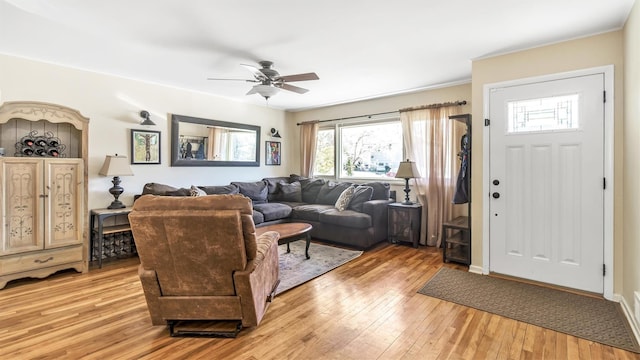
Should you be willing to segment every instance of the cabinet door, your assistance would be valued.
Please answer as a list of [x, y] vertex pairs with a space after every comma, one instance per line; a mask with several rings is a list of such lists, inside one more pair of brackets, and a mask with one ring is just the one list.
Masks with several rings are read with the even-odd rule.
[[84, 218], [83, 213], [83, 166], [82, 159], [47, 159], [44, 163], [45, 169], [44, 173], [45, 185], [44, 189], [46, 206], [44, 223], [45, 243], [45, 248], [52, 248], [83, 243], [82, 235]]
[[8, 158], [0, 160], [2, 169], [0, 173], [2, 190], [2, 195], [0, 210], [2, 214], [1, 244], [0, 255], [4, 255], [37, 250], [41, 250], [43, 246], [42, 230], [40, 226], [43, 214], [42, 203], [42, 159]]

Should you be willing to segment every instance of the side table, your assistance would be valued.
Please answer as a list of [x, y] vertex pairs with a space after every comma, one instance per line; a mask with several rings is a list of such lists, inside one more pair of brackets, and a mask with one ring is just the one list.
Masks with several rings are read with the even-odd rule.
[[418, 203], [409, 204], [397, 203], [388, 204], [388, 241], [392, 243], [405, 242], [409, 242], [413, 244], [413, 247], [418, 248], [421, 225], [422, 205]]
[[[442, 228], [443, 262], [447, 263], [451, 261], [467, 265], [470, 265], [471, 261], [471, 250], [470, 227], [470, 221], [468, 216], [459, 216], [451, 220], [444, 222]], [[451, 236], [449, 236], [449, 231], [454, 231], [457, 230], [457, 232]]]
[[105, 219], [120, 215], [128, 215], [132, 209], [130, 206], [125, 208], [117, 209], [93, 209], [90, 213], [90, 221], [91, 241], [89, 259], [91, 259], [96, 245], [98, 248], [98, 267], [102, 268], [102, 258], [104, 250], [104, 236], [111, 233], [127, 231], [131, 229], [129, 224], [109, 226], [105, 227], [104, 224]]

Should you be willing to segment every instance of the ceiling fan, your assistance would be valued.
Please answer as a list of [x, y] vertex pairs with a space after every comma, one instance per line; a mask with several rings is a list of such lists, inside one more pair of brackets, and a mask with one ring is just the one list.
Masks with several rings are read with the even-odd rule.
[[240, 64], [253, 74], [254, 79], [236, 79], [214, 78], [207, 78], [210, 80], [243, 81], [257, 83], [246, 95], [259, 94], [268, 100], [272, 96], [278, 93], [280, 89], [286, 90], [301, 94], [308, 92], [310, 90], [288, 84], [290, 82], [314, 80], [320, 79], [315, 72], [281, 76], [276, 70], [272, 69], [273, 62], [269, 61], [259, 61], [261, 68], [245, 64]]

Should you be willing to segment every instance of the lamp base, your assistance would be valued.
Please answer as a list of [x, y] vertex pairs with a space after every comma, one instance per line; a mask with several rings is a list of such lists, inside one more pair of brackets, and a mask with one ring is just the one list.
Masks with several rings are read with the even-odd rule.
[[409, 178], [405, 178], [405, 187], [404, 191], [406, 195], [405, 196], [405, 201], [401, 204], [408, 205], [412, 205], [413, 203], [410, 199], [409, 194], [411, 190], [410, 189], [408, 184], [409, 180]]
[[114, 197], [114, 201], [106, 208], [111, 209], [119, 209], [127, 207], [118, 199], [120, 195], [124, 192], [124, 189], [120, 186], [119, 185], [121, 182], [119, 176], [114, 176], [112, 182], [114, 186], [113, 187], [109, 189], [109, 193], [113, 195]]
[[127, 206], [119, 200], [115, 200], [106, 208], [109, 209], [119, 209], [124, 208]]

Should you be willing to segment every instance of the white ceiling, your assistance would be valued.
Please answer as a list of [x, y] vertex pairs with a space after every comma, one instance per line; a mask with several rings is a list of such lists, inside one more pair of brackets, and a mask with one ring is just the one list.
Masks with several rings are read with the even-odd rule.
[[256, 64], [261, 60], [271, 60], [281, 75], [316, 72], [321, 80], [291, 83], [311, 90], [303, 95], [282, 91], [269, 100], [268, 106], [279, 109], [299, 110], [418, 90], [440, 85], [468, 81], [471, 77], [471, 60], [622, 28], [635, 0], [351, 0], [324, 0], [320, 1], [278, 0], [0, 0], [0, 52], [62, 65], [213, 94], [253, 104], [267, 105], [259, 95], [244, 95], [254, 84], [229, 81], [208, 81], [208, 77], [252, 79], [251, 74], [238, 64]]

